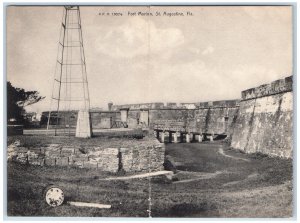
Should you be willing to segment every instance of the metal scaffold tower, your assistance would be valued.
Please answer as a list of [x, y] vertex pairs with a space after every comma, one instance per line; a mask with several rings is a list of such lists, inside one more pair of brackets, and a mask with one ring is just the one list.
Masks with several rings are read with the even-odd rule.
[[[79, 6], [64, 6], [60, 32], [55, 71], [52, 93], [51, 102], [48, 116], [47, 127], [47, 132], [54, 132], [55, 135], [74, 135], [76, 127], [76, 137], [78, 131], [82, 131], [86, 127], [90, 129], [89, 116], [89, 111], [90, 103], [87, 77], [85, 55], [82, 34], [82, 29]], [[78, 129], [84, 125], [84, 128]]]

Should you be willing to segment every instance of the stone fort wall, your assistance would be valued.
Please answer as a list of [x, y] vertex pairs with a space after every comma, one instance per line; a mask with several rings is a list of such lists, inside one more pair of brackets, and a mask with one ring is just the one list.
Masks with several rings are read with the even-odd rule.
[[[146, 126], [152, 128], [156, 122], [166, 120], [183, 121], [197, 132], [220, 134], [231, 134], [232, 130], [232, 125], [239, 106], [239, 100], [229, 100], [225, 101], [217, 101], [193, 103], [182, 103], [178, 104], [174, 103], [151, 103], [127, 105], [113, 105], [111, 111], [90, 111], [91, 119], [92, 129], [108, 129], [114, 127], [114, 123], [117, 121], [121, 121], [121, 109], [127, 109], [127, 118], [126, 122], [129, 128], [146, 127], [141, 124], [145, 121], [141, 116], [143, 112], [146, 112], [148, 117]], [[78, 112], [76, 111], [72, 111], [68, 112], [59, 112], [59, 124], [63, 127], [66, 123], [70, 123], [71, 127], [75, 128]], [[41, 125], [46, 127], [47, 123], [48, 112], [44, 112], [42, 117]], [[55, 117], [55, 111], [54, 114], [50, 117]], [[53, 122], [56, 122], [55, 118], [53, 118]], [[63, 120], [67, 118], [67, 122]]]
[[193, 127], [194, 131], [196, 132], [220, 134], [232, 134], [233, 122], [235, 119], [239, 105], [240, 100], [226, 100], [222, 101], [217, 101], [193, 103], [156, 103], [120, 105], [113, 105], [112, 108], [115, 111], [119, 111], [123, 109], [128, 109], [128, 117], [127, 121], [129, 129], [138, 127], [141, 121], [141, 112], [148, 112], [148, 124], [150, 128], [153, 128], [154, 124], [160, 121], [169, 120], [186, 122], [188, 126]]
[[115, 111], [126, 108], [128, 109], [128, 115], [130, 118], [129, 127], [137, 127], [140, 110], [149, 110], [149, 127], [153, 127], [154, 122], [166, 120], [182, 121], [186, 122], [188, 126], [194, 126], [195, 131], [210, 134], [226, 134], [231, 139], [231, 147], [250, 153], [258, 152], [266, 154], [288, 158], [292, 158], [293, 142], [292, 138], [293, 130], [293, 95], [292, 88], [293, 82], [292, 75], [283, 79], [277, 80], [269, 84], [265, 84], [257, 87], [242, 91], [240, 100], [218, 101], [194, 103], [184, 103], [180, 104], [172, 103], [155, 103], [127, 105], [113, 105], [112, 108]]
[[266, 154], [288, 158], [292, 158], [293, 145], [293, 141], [292, 137], [293, 133], [293, 104], [292, 81], [292, 77], [287, 77], [287, 78], [275, 81], [270, 84], [262, 85], [256, 88], [249, 89], [242, 92], [242, 98], [233, 130], [231, 146], [234, 148], [250, 153], [258, 152]]

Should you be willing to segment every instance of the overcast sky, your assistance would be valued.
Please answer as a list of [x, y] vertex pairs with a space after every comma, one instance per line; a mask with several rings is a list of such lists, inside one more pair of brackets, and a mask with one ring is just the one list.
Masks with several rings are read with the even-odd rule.
[[[197, 102], [240, 98], [241, 91], [253, 87], [281, 78], [292, 75], [292, 7], [198, 7], [93, 7], [80, 7], [81, 14], [83, 37], [86, 57], [91, 107], [100, 107], [107, 108], [107, 103], [111, 101], [115, 104], [120, 104], [150, 102]], [[9, 7], [7, 11], [7, 80], [12, 82], [14, 86], [37, 91], [47, 98], [28, 109], [40, 112], [49, 109], [61, 21], [63, 11], [63, 7]], [[182, 12], [186, 16], [128, 16], [128, 12], [141, 12], [157, 12]], [[121, 12], [124, 16], [100, 16], [101, 12]], [[188, 11], [194, 15], [187, 16]]]

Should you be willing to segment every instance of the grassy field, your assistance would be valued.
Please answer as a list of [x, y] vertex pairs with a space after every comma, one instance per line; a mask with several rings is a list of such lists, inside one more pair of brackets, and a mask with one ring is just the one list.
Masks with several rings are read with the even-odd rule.
[[149, 137], [148, 132], [143, 132], [140, 128], [135, 130], [122, 131], [108, 132], [100, 132], [95, 135], [91, 138], [77, 138], [74, 136], [58, 136], [42, 134], [32, 135], [28, 135], [8, 136], [7, 144], [8, 146], [16, 141], [20, 141], [20, 145], [28, 148], [33, 147], [43, 147], [50, 144], [60, 144], [68, 146], [73, 146], [78, 147], [87, 148], [91, 146], [95, 146], [104, 148], [113, 147], [120, 147], [120, 145], [125, 146], [123, 147], [130, 146], [145, 146], [153, 144], [153, 138]]
[[[166, 144], [166, 154], [169, 161], [167, 167], [175, 172], [173, 180], [162, 177], [151, 178], [152, 217], [292, 217], [292, 161], [269, 157], [258, 154], [252, 155], [247, 155], [231, 149], [225, 144], [215, 142], [213, 143]], [[148, 179], [115, 180], [107, 181], [103, 180], [112, 174], [91, 170], [68, 168], [24, 166], [16, 163], [8, 163], [8, 216], [74, 216], [147, 217], [149, 189]], [[50, 182], [64, 189], [67, 201], [97, 202], [112, 205], [112, 209], [80, 208], [65, 204], [56, 208], [48, 207], [43, 198], [43, 190]]]

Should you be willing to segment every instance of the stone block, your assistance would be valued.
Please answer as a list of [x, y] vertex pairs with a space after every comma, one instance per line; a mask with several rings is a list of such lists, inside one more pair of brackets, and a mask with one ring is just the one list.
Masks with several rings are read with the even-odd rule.
[[46, 157], [45, 160], [45, 165], [50, 166], [55, 166], [56, 164], [56, 158], [54, 158]]
[[76, 157], [88, 157], [88, 154], [81, 153], [79, 154], [73, 155]]
[[39, 156], [40, 155], [32, 151], [28, 151], [27, 153], [28, 157], [28, 159], [37, 159]]
[[47, 148], [52, 149], [50, 150], [60, 149], [62, 146], [59, 144], [49, 144]]
[[119, 151], [119, 149], [117, 148], [105, 148], [102, 153], [104, 154], [111, 155], [116, 155], [114, 156], [118, 155]]
[[61, 151], [61, 147], [46, 147], [46, 151], [53, 151], [60, 152]]
[[18, 152], [17, 155], [18, 158], [27, 158], [28, 156], [27, 151], [26, 153], [24, 152]]
[[68, 166], [69, 164], [69, 158], [67, 157], [60, 157], [56, 158], [56, 165], [59, 166]]
[[101, 147], [94, 147], [93, 150], [89, 150], [93, 152], [102, 151], [105, 149]]
[[106, 156], [117, 157], [119, 153], [119, 152], [118, 148], [106, 148], [101, 150], [95, 151], [88, 152], [90, 153], [87, 155], [91, 156], [100, 157]]
[[8, 151], [7, 154], [7, 160], [10, 161], [15, 160], [17, 156], [18, 155], [16, 151]]
[[88, 161], [89, 160], [88, 156], [83, 156], [81, 157], [77, 156], [73, 156], [69, 158], [74, 162], [81, 161]]
[[43, 166], [45, 162], [46, 161], [42, 158], [30, 158], [32, 159], [28, 159], [29, 164], [34, 165]]
[[66, 151], [69, 152], [67, 151], [74, 152], [75, 151], [75, 147], [73, 146], [62, 146], [61, 151]]
[[74, 148], [74, 154], [83, 154], [81, 150], [81, 148]]
[[27, 153], [28, 152], [28, 148], [24, 147], [16, 147], [16, 151], [19, 153]]
[[16, 157], [16, 159], [15, 160], [20, 163], [25, 164], [29, 163], [28, 162], [28, 158], [26, 157]]
[[48, 157], [60, 157], [61, 155], [60, 150], [53, 150], [55, 151], [50, 150], [46, 150], [45, 152], [45, 156]]
[[74, 154], [70, 153], [62, 153], [58, 156], [61, 157], [70, 157]]
[[83, 163], [84, 168], [95, 169], [97, 169], [98, 165], [98, 163], [96, 162], [88, 161]]
[[69, 157], [75, 154], [73, 153], [75, 152], [69, 151], [61, 151], [60, 156], [63, 157]]
[[61, 150], [61, 155], [66, 157], [69, 156], [73, 155], [75, 153], [75, 149], [73, 148], [67, 147], [63, 147]]
[[120, 151], [122, 153], [124, 153], [130, 151], [130, 149], [128, 148], [120, 148], [119, 152]]
[[72, 166], [82, 168], [84, 167], [84, 161], [73, 161]]
[[33, 147], [29, 149], [30, 151], [36, 153], [36, 154], [40, 154], [41, 152], [41, 148], [39, 147]]

